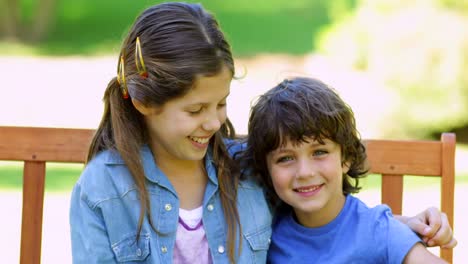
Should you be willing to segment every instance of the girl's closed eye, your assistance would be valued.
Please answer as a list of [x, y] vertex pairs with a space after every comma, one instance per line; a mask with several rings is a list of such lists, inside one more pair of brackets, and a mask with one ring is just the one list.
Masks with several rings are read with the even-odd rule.
[[195, 115], [201, 113], [203, 109], [203, 107], [196, 107], [198, 108], [187, 109], [187, 112], [192, 115]]
[[226, 107], [227, 103], [226, 102], [222, 102], [220, 103], [219, 103], [217, 107], [219, 108], [217, 109], [220, 109]]

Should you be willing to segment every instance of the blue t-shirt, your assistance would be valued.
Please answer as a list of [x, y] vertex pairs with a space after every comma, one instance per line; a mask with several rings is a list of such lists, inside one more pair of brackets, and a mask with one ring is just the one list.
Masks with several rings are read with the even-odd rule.
[[298, 224], [291, 212], [278, 216], [273, 226], [273, 234], [268, 256], [268, 263], [402, 263], [409, 250], [421, 240], [410, 228], [393, 218], [391, 211], [386, 205], [380, 205], [373, 208], [368, 207], [356, 197], [348, 195], [343, 209], [335, 219], [326, 225], [318, 228], [308, 228]]

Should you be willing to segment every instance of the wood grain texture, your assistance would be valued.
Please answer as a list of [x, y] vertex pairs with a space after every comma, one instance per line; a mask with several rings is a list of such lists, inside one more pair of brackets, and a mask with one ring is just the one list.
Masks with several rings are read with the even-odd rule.
[[[445, 213], [452, 228], [454, 228], [454, 202], [455, 168], [455, 153], [456, 137], [454, 133], [442, 133], [440, 141], [390, 140], [364, 140], [368, 157], [369, 173], [382, 175], [382, 194], [381, 201], [391, 207], [394, 214], [401, 214], [403, 206], [402, 202], [403, 198], [403, 179], [405, 175], [441, 177], [441, 211]], [[453, 249], [441, 249], [440, 256], [445, 260], [452, 264], [453, 254]]]
[[66, 162], [76, 162], [81, 163], [85, 160], [90, 142], [94, 134], [94, 130], [84, 129], [43, 128], [27, 127], [0, 127], [0, 160], [31, 161]]
[[387, 174], [402, 174], [413, 175], [436, 176], [440, 176], [442, 168], [441, 163], [442, 165], [442, 143], [437, 141], [414, 141], [366, 140], [365, 143], [367, 149], [368, 159], [370, 163], [370, 173]]
[[[46, 162], [69, 162], [84, 163], [88, 148], [95, 131], [83, 129], [44, 128], [22, 127], [0, 127], [0, 160], [8, 160], [25, 161], [24, 171], [21, 246], [20, 263], [40, 263], [41, 254], [42, 222]], [[453, 229], [454, 208], [455, 160], [455, 148], [456, 138], [454, 133], [443, 133], [440, 141], [390, 140], [365, 140], [370, 169], [370, 173], [382, 175], [382, 202], [388, 204], [395, 214], [401, 214], [402, 210], [403, 180], [404, 175], [441, 177], [441, 209], [447, 216]], [[441, 256], [450, 263], [452, 262], [452, 249], [441, 249]]]
[[46, 171], [45, 162], [41, 161], [26, 161], [24, 165], [23, 184], [23, 202], [22, 215], [21, 236], [20, 259], [20, 264], [40, 263], [41, 255], [42, 227], [43, 205], [44, 198], [45, 176]]

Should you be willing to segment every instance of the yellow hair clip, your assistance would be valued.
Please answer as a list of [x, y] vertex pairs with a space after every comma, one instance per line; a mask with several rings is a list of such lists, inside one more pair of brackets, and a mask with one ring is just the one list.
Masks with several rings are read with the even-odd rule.
[[136, 39], [135, 58], [136, 67], [138, 72], [141, 77], [146, 78], [148, 77], [148, 73], [145, 66], [142, 54], [140, 40], [138, 36]]
[[123, 98], [126, 99], [128, 99], [129, 95], [128, 94], [128, 90], [125, 77], [125, 71], [123, 54], [120, 58], [120, 61], [118, 67], [118, 71], [117, 80], [120, 85], [122, 89]]

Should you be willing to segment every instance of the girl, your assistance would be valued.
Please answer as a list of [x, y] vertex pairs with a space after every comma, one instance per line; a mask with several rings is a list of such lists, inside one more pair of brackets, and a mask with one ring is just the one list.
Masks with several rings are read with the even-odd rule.
[[230, 157], [223, 142], [223, 137], [232, 137], [234, 131], [226, 115], [226, 99], [230, 91], [230, 83], [235, 71], [230, 48], [213, 17], [197, 5], [178, 3], [159, 4], [146, 10], [137, 19], [124, 42], [119, 61], [117, 77], [111, 80], [104, 95], [105, 109], [103, 118], [90, 147], [87, 166], [73, 190], [70, 214], [73, 260], [79, 263], [107, 263], [131, 261], [145, 261], [149, 263], [169, 263], [173, 262], [194, 263], [261, 263], [265, 261], [271, 230], [271, 216], [261, 189], [251, 181], [239, 179], [239, 168]]
[[[136, 20], [123, 44], [117, 69], [117, 76], [110, 81], [104, 96], [105, 109], [103, 118], [90, 147], [87, 165], [74, 188], [71, 201], [70, 218], [73, 259], [75, 263], [107, 263], [141, 261], [149, 263], [265, 263], [271, 233], [271, 215], [261, 188], [247, 177], [241, 178], [238, 164], [232, 160], [224, 141], [234, 136], [234, 130], [226, 115], [226, 99], [230, 91], [230, 82], [234, 75], [234, 66], [230, 48], [212, 15], [196, 4], [176, 3], [165, 3], [148, 8]], [[451, 237], [451, 230], [444, 225], [440, 232], [443, 238]], [[439, 212], [429, 221], [440, 223], [441, 217]], [[415, 216], [416, 222], [425, 223], [426, 217], [421, 220]], [[234, 150], [240, 145], [232, 141]]]

